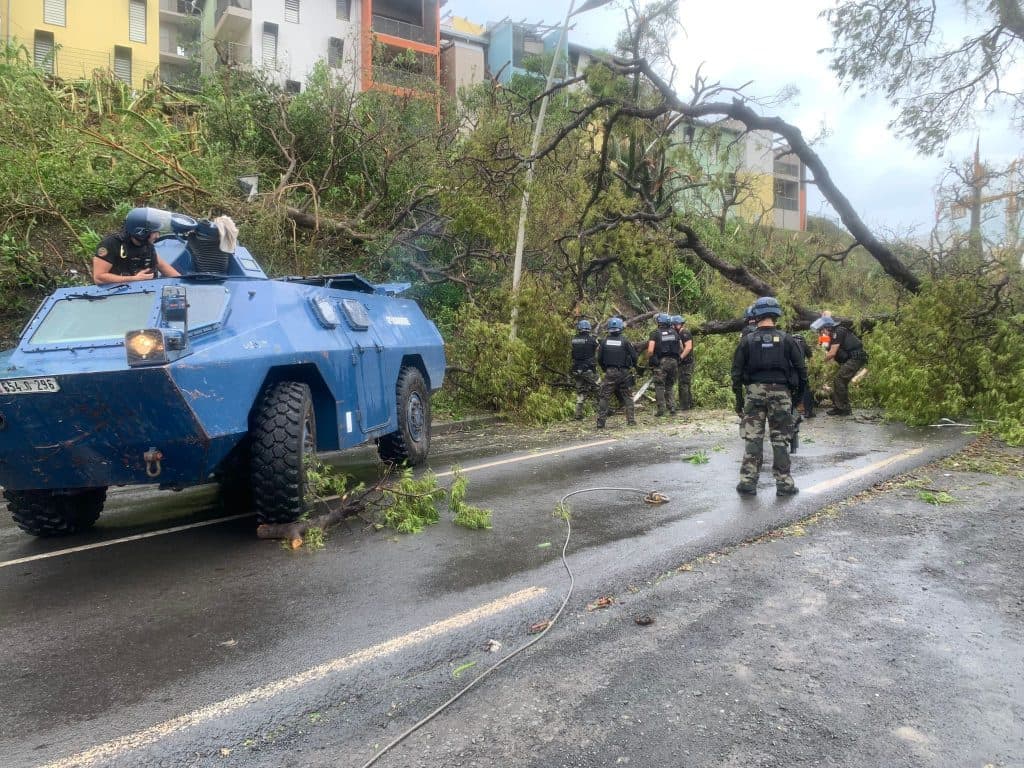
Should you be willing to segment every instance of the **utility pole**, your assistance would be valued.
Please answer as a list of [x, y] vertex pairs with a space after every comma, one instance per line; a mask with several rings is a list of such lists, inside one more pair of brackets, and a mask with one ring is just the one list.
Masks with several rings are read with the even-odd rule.
[[533, 135], [524, 184], [524, 189], [518, 226], [514, 261], [512, 285], [512, 304], [510, 324], [510, 338], [514, 340], [517, 335], [518, 301], [522, 269], [522, 259], [525, 246], [525, 236], [531, 190], [534, 178], [535, 156], [538, 150], [549, 99], [548, 93], [554, 84], [559, 57], [564, 45], [567, 49], [567, 37], [571, 16], [606, 4], [612, 0], [588, 0], [574, 12], [575, 0], [570, 0], [568, 10], [560, 34], [559, 39], [549, 71], [539, 112]]

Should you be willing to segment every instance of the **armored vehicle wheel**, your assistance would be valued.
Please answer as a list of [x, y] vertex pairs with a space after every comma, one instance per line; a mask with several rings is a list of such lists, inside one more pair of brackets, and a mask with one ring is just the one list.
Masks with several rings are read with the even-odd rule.
[[299, 519], [306, 510], [307, 462], [315, 458], [316, 445], [314, 412], [311, 393], [307, 384], [295, 382], [280, 382], [266, 390], [257, 407], [251, 426], [251, 472], [254, 507], [259, 521], [265, 523], [288, 523]]
[[398, 430], [378, 439], [378, 453], [383, 461], [398, 463], [406, 462], [415, 466], [425, 461], [429, 453], [431, 419], [430, 406], [430, 393], [422, 374], [416, 367], [405, 367], [400, 370], [396, 388]]
[[65, 493], [61, 493], [47, 490], [5, 491], [3, 493], [15, 523], [25, 532], [40, 537], [54, 537], [74, 534], [91, 528], [99, 517], [106, 499], [106, 486]]

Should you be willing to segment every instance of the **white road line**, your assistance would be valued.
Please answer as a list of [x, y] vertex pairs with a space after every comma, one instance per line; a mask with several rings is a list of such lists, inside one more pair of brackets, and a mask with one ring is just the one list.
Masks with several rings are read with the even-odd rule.
[[52, 551], [6, 561], [0, 561], [0, 568], [56, 557], [79, 552], [111, 546], [117, 544], [145, 539], [191, 529], [204, 527], [251, 516], [251, 513], [247, 513], [218, 518], [217, 519], [182, 525], [105, 541]]
[[805, 493], [820, 493], [834, 488], [847, 482], [872, 473], [878, 470], [921, 453], [926, 449], [922, 447], [908, 450], [829, 480], [824, 481], [801, 490]]
[[[617, 442], [615, 437], [584, 444], [530, 454], [526, 455], [467, 467], [460, 470], [462, 474], [489, 468], [522, 462], [530, 460], [599, 446]], [[436, 474], [437, 478], [452, 476], [455, 471], [447, 471]]]
[[[22, 564], [115, 545], [217, 524], [250, 516], [249, 514], [240, 514], [197, 523], [182, 525], [145, 533], [48, 552], [0, 562], [0, 568]], [[506, 465], [583, 449], [604, 445], [616, 442], [615, 437], [589, 443], [541, 452], [473, 466], [460, 470], [463, 474], [493, 467]], [[438, 478], [448, 477], [454, 475], [453, 470], [436, 474]]]
[[126, 753], [152, 744], [172, 734], [232, 713], [362, 664], [373, 661], [490, 617], [544, 595], [548, 590], [540, 587], [530, 587], [385, 642], [311, 668], [300, 673], [250, 690], [140, 731], [105, 743], [68, 757], [43, 765], [38, 768], [79, 768], [121, 756]]

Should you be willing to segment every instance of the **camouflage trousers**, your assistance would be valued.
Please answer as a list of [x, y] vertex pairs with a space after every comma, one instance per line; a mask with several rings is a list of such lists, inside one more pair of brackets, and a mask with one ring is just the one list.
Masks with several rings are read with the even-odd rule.
[[752, 488], [756, 487], [763, 459], [763, 445], [766, 420], [769, 428], [773, 457], [773, 473], [777, 486], [793, 488], [795, 484], [790, 472], [790, 445], [795, 425], [791, 392], [783, 385], [753, 383], [746, 385], [744, 410], [740, 426], [740, 435], [746, 444], [740, 470], [740, 484]]
[[576, 370], [572, 371], [572, 377], [576, 394], [575, 417], [578, 420], [583, 418], [584, 407], [587, 400], [596, 394], [598, 386], [598, 378], [595, 369], [588, 369], [586, 370]]
[[850, 411], [849, 389], [852, 379], [856, 374], [866, 363], [866, 356], [854, 353], [850, 358], [840, 365], [833, 382], [832, 395], [832, 401], [835, 408], [841, 411]]
[[693, 408], [691, 385], [694, 371], [694, 363], [691, 355], [680, 362], [678, 370], [678, 405], [680, 410], [688, 410]]
[[676, 409], [675, 394], [675, 386], [679, 360], [674, 357], [663, 357], [652, 371], [653, 383], [657, 405], [657, 415], [662, 416], [667, 409], [670, 413], [675, 413]]
[[599, 394], [597, 424], [600, 428], [604, 426], [608, 415], [609, 399], [615, 393], [622, 401], [625, 409], [628, 424], [635, 424], [635, 414], [632, 389], [633, 381], [632, 370], [620, 368], [610, 368], [605, 373], [598, 390]]

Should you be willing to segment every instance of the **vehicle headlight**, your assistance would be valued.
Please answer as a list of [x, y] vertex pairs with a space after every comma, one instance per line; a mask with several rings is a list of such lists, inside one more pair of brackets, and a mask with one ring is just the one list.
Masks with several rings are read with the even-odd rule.
[[125, 343], [128, 364], [131, 366], [164, 363], [168, 361], [163, 332], [159, 329], [145, 329], [126, 332]]

